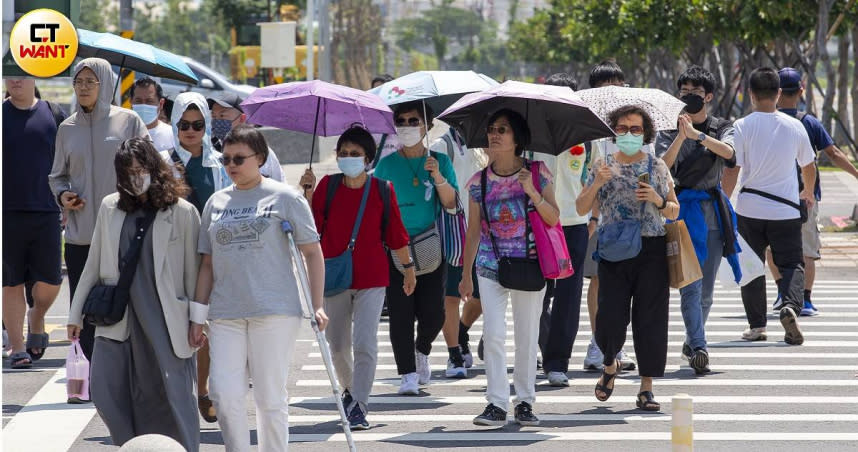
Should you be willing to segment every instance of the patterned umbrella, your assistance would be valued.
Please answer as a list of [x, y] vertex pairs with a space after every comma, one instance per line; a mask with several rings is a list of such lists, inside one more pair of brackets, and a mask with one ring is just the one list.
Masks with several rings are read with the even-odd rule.
[[611, 112], [623, 106], [634, 105], [644, 109], [654, 121], [655, 130], [676, 130], [678, 117], [685, 106], [685, 103], [668, 93], [658, 89], [621, 87], [615, 86], [607, 86], [598, 88], [587, 89], [576, 92], [584, 102], [606, 122], [608, 122], [608, 117]]

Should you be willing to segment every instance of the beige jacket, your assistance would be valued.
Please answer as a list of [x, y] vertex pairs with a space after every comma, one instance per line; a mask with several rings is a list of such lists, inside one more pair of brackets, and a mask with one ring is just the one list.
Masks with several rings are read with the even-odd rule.
[[[200, 259], [197, 249], [200, 221], [199, 216], [191, 203], [181, 198], [178, 203], [163, 211], [158, 211], [150, 230], [152, 237], [156, 285], [174, 353], [180, 358], [190, 358], [196, 350], [189, 345], [188, 337], [189, 323], [189, 303], [195, 291]], [[119, 196], [117, 192], [105, 197], [98, 212], [96, 225], [86, 264], [76, 291], [69, 314], [68, 324], [82, 326], [83, 322], [82, 309], [90, 290], [98, 283], [116, 284], [119, 278], [118, 261], [120, 236], [126, 213], [117, 207]], [[95, 335], [119, 341], [126, 341], [130, 335], [125, 317], [119, 323], [109, 326], [96, 327]]]

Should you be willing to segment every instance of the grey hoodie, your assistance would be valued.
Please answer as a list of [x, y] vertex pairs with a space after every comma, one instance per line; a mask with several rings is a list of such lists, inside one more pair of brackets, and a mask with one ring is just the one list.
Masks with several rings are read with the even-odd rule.
[[69, 211], [65, 234], [66, 243], [77, 245], [89, 245], [94, 231], [98, 211], [103, 198], [116, 190], [116, 178], [114, 166], [114, 157], [121, 143], [133, 137], [149, 137], [146, 126], [137, 114], [130, 110], [111, 105], [115, 83], [115, 76], [110, 65], [106, 60], [98, 58], [87, 58], [78, 63], [74, 70], [75, 77], [84, 68], [92, 69], [100, 83], [97, 103], [91, 112], [86, 113], [75, 101], [72, 106], [73, 114], [60, 125], [57, 132], [55, 156], [49, 182], [53, 194], [57, 197], [64, 191], [73, 191], [86, 201], [84, 208], [76, 211]]

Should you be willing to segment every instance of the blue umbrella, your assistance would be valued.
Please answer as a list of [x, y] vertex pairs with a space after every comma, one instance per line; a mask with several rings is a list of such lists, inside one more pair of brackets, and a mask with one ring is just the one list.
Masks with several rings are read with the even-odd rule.
[[157, 48], [149, 44], [124, 38], [114, 34], [93, 32], [83, 29], [78, 29], [79, 47], [77, 56], [81, 58], [96, 57], [104, 59], [114, 65], [158, 77], [172, 79], [194, 84], [198, 83], [197, 77], [180, 56]]

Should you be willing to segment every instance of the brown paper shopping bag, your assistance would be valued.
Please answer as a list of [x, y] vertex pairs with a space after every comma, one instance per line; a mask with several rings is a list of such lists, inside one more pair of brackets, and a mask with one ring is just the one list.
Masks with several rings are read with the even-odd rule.
[[702, 271], [698, 260], [686, 225], [683, 219], [678, 221], [666, 224], [667, 256], [670, 281], [670, 287], [680, 289], [702, 278]]

